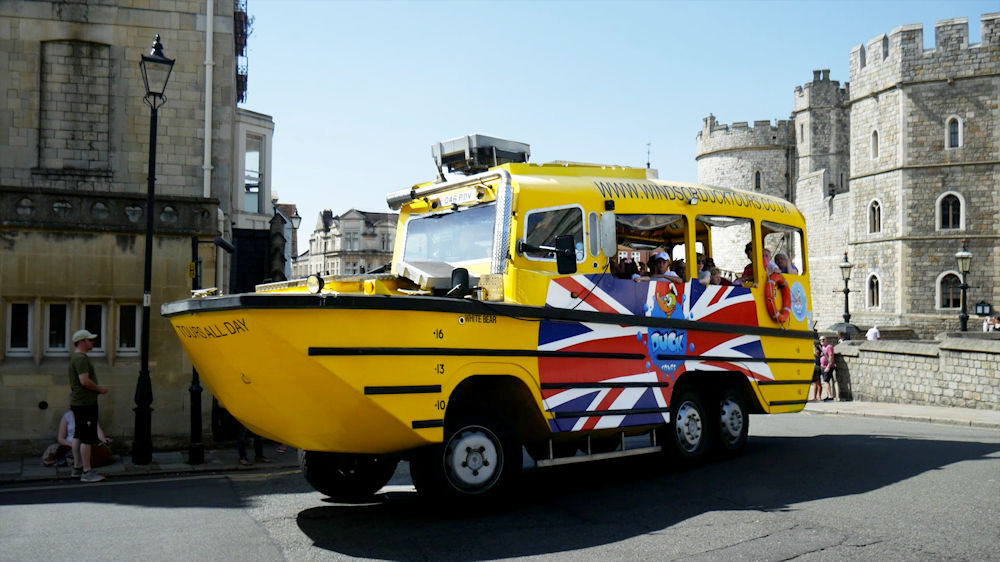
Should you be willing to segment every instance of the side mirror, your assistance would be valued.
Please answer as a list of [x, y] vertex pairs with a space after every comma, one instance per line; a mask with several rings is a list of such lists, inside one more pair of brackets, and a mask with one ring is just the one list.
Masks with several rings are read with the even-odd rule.
[[577, 272], [575, 241], [572, 235], [561, 235], [556, 237], [555, 245], [556, 253], [557, 270], [559, 274], [572, 274]]
[[462, 298], [468, 294], [469, 294], [470, 283], [470, 279], [468, 270], [464, 268], [455, 268], [451, 274], [451, 288], [446, 294], [446, 296]]
[[616, 233], [616, 220], [614, 211], [606, 211], [601, 214], [599, 230], [600, 244], [601, 250], [608, 259], [616, 257], [618, 252]]

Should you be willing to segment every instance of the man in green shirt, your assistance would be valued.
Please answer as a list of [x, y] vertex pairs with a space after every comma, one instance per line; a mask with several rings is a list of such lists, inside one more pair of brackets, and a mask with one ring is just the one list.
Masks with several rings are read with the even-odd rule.
[[70, 356], [69, 369], [68, 373], [71, 391], [70, 404], [76, 423], [74, 438], [74, 450], [79, 450], [80, 454], [75, 456], [73, 475], [80, 475], [81, 482], [99, 482], [105, 478], [91, 469], [91, 447], [99, 442], [98, 435], [98, 410], [97, 399], [98, 395], [107, 393], [109, 388], [98, 385], [95, 371], [87, 354], [93, 347], [97, 335], [91, 333], [87, 330], [79, 330], [73, 334], [72, 341], [75, 347]]

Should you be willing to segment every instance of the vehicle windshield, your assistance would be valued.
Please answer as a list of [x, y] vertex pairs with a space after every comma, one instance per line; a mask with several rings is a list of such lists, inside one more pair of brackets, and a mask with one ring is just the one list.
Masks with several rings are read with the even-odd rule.
[[487, 204], [451, 212], [412, 218], [407, 222], [403, 260], [409, 262], [427, 261], [444, 262], [457, 266], [479, 261], [490, 261], [495, 219], [495, 204]]

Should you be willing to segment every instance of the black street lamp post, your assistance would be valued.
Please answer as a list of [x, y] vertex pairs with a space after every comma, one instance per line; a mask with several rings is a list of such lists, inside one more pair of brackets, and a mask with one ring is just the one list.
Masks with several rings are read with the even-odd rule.
[[135, 422], [132, 460], [135, 465], [146, 465], [151, 462], [152, 454], [151, 425], [151, 405], [153, 400], [149, 366], [150, 312], [154, 214], [155, 170], [157, 126], [157, 110], [165, 101], [164, 92], [175, 61], [165, 57], [159, 35], [156, 35], [150, 55], [142, 55], [140, 63], [145, 89], [144, 102], [151, 108], [148, 173], [147, 178], [146, 228], [145, 237], [143, 308], [141, 339], [141, 364], [135, 394]]
[[969, 287], [967, 283], [967, 276], [970, 270], [971, 265], [972, 255], [967, 249], [966, 239], [962, 239], [962, 249], [954, 255], [958, 263], [958, 268], [962, 275], [962, 282], [959, 287], [961, 291], [961, 310], [959, 315], [960, 325], [960, 331], [964, 332], [967, 331], [969, 314], [967, 312], [967, 290]]
[[849, 290], [849, 282], [853, 265], [848, 260], [848, 255], [846, 251], [844, 254], [844, 261], [840, 264], [839, 264], [844, 282], [844, 288], [842, 291], [844, 294], [844, 313], [843, 315], [845, 328], [844, 333], [844, 340], [850, 340], [850, 326], [849, 299], [850, 288]]

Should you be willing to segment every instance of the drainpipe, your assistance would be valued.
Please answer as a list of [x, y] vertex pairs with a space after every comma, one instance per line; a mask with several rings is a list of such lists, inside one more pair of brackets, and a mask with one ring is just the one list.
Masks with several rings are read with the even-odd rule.
[[[214, 0], [206, 0], [205, 58], [204, 63], [205, 80], [204, 103], [204, 137], [203, 170], [203, 198], [211, 198], [211, 181], [213, 168], [211, 159], [212, 155], [212, 136], [214, 69]], [[215, 286], [223, 292], [224, 270], [224, 254], [222, 248], [216, 247], [216, 279]], [[218, 230], [220, 235], [225, 236], [225, 215], [221, 207], [217, 208], [218, 220]]]
[[205, 116], [204, 129], [203, 182], [203, 197], [208, 199], [211, 195], [211, 178], [212, 168], [211, 164], [212, 146], [212, 120], [214, 64], [213, 56], [214, 30], [214, 0], [206, 0], [207, 10], [207, 16], [205, 36], [205, 58], [204, 62], [205, 72], [205, 92], [204, 97], [205, 101], [204, 112]]

